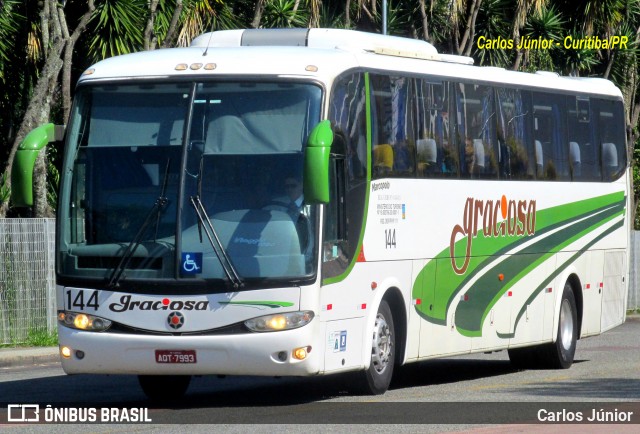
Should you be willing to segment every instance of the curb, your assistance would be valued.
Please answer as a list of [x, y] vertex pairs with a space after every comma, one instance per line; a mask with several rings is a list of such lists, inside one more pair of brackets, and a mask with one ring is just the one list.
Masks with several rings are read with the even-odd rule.
[[58, 347], [38, 347], [36, 348], [10, 348], [0, 349], [0, 368], [14, 367], [46, 364], [59, 363], [60, 359]]

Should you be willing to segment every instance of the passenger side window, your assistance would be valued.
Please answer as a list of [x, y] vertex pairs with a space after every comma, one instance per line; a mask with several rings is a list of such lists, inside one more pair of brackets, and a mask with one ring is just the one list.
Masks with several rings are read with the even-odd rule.
[[500, 178], [511, 179], [534, 179], [538, 171], [542, 172], [541, 161], [536, 149], [540, 148], [539, 144], [531, 140], [526, 121], [529, 117], [529, 105], [528, 101], [529, 93], [515, 89], [503, 88], [496, 88], [497, 106], [497, 129], [498, 155]]
[[566, 139], [565, 128], [564, 106], [565, 100], [563, 96], [541, 92], [532, 92], [533, 122], [533, 129], [532, 134], [535, 159], [535, 173], [537, 179], [546, 180], [571, 180], [569, 157], [569, 144]]
[[567, 97], [567, 126], [569, 153], [569, 163], [572, 179], [584, 181], [597, 181], [601, 180], [600, 164], [599, 145], [595, 139], [593, 133], [593, 129], [590, 102], [588, 97], [572, 97]]
[[620, 123], [620, 119], [625, 118], [621, 101], [598, 100], [597, 125], [599, 133], [599, 140], [601, 144], [602, 166], [602, 177], [603, 181], [612, 181], [617, 179], [624, 173], [627, 163], [627, 159], [625, 147], [625, 137], [624, 132], [620, 129], [613, 128], [610, 126]]
[[372, 102], [371, 106], [373, 123], [372, 127], [373, 139], [373, 177], [398, 176], [413, 176], [415, 172], [415, 157], [416, 151], [415, 130], [415, 111], [416, 87], [414, 79], [408, 77], [373, 75], [371, 77]]
[[417, 138], [416, 142], [417, 162], [416, 167], [418, 176], [427, 178], [442, 177], [458, 177], [457, 150], [450, 140], [450, 124], [449, 109], [450, 105], [449, 90], [449, 83], [423, 80], [417, 80], [416, 90], [417, 94]]
[[498, 149], [495, 132], [495, 114], [492, 88], [486, 86], [458, 83], [456, 87], [456, 140], [460, 156], [462, 177], [473, 178], [491, 178], [497, 176]]

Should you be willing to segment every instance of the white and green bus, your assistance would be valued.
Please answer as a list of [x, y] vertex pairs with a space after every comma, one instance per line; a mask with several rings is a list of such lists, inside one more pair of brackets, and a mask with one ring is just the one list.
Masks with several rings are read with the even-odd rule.
[[[441, 54], [424, 41], [335, 29], [225, 30], [199, 36], [190, 47], [139, 53], [107, 59], [85, 71], [79, 81], [67, 130], [57, 222], [57, 303], [62, 366], [67, 373], [137, 374], [147, 396], [160, 398], [171, 385], [172, 395], [186, 391], [191, 375], [312, 376], [354, 371], [354, 383], [369, 393], [384, 393], [396, 366], [436, 357], [505, 350], [516, 366], [567, 368], [572, 364], [577, 340], [612, 328], [624, 322], [627, 293], [630, 183], [622, 94], [611, 82], [602, 79], [563, 77], [547, 72], [531, 74], [474, 66], [471, 58]], [[43, 126], [26, 141], [17, 171], [28, 174], [32, 151], [47, 141], [53, 126]], [[17, 192], [13, 200], [27, 204], [28, 191]]]

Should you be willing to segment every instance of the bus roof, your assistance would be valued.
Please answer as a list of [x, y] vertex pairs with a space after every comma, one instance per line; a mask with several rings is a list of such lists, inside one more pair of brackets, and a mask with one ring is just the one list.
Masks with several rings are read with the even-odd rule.
[[552, 72], [525, 73], [506, 70], [502, 68], [473, 66], [473, 58], [438, 53], [434, 46], [425, 41], [342, 29], [251, 29], [218, 31], [204, 34], [194, 39], [190, 47], [154, 50], [113, 57], [97, 63], [83, 73], [79, 82], [107, 79], [112, 80], [138, 78], [164, 78], [188, 76], [219, 76], [242, 75], [309, 77], [330, 83], [335, 76], [348, 69], [362, 68], [430, 75], [444, 79], [473, 80], [496, 84], [604, 95], [621, 98], [621, 92], [612, 82], [599, 78], [564, 77]]

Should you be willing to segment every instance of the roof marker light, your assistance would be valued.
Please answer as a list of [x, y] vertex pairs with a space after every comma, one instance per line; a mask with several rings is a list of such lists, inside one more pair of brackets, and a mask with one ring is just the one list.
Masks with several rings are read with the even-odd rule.
[[316, 72], [318, 71], [318, 67], [314, 65], [308, 65], [305, 67], [305, 71], [312, 72]]
[[95, 73], [95, 69], [93, 68], [92, 68], [85, 70], [82, 74], [82, 76], [91, 75]]
[[181, 63], [176, 65], [175, 70], [179, 71], [183, 71], [187, 69], [188, 67], [189, 66], [185, 63]]
[[205, 70], [213, 70], [217, 68], [217, 67], [216, 63], [206, 63], [204, 67]]
[[201, 63], [194, 63], [190, 65], [190, 69], [193, 70], [198, 70], [202, 68], [203, 64]]

